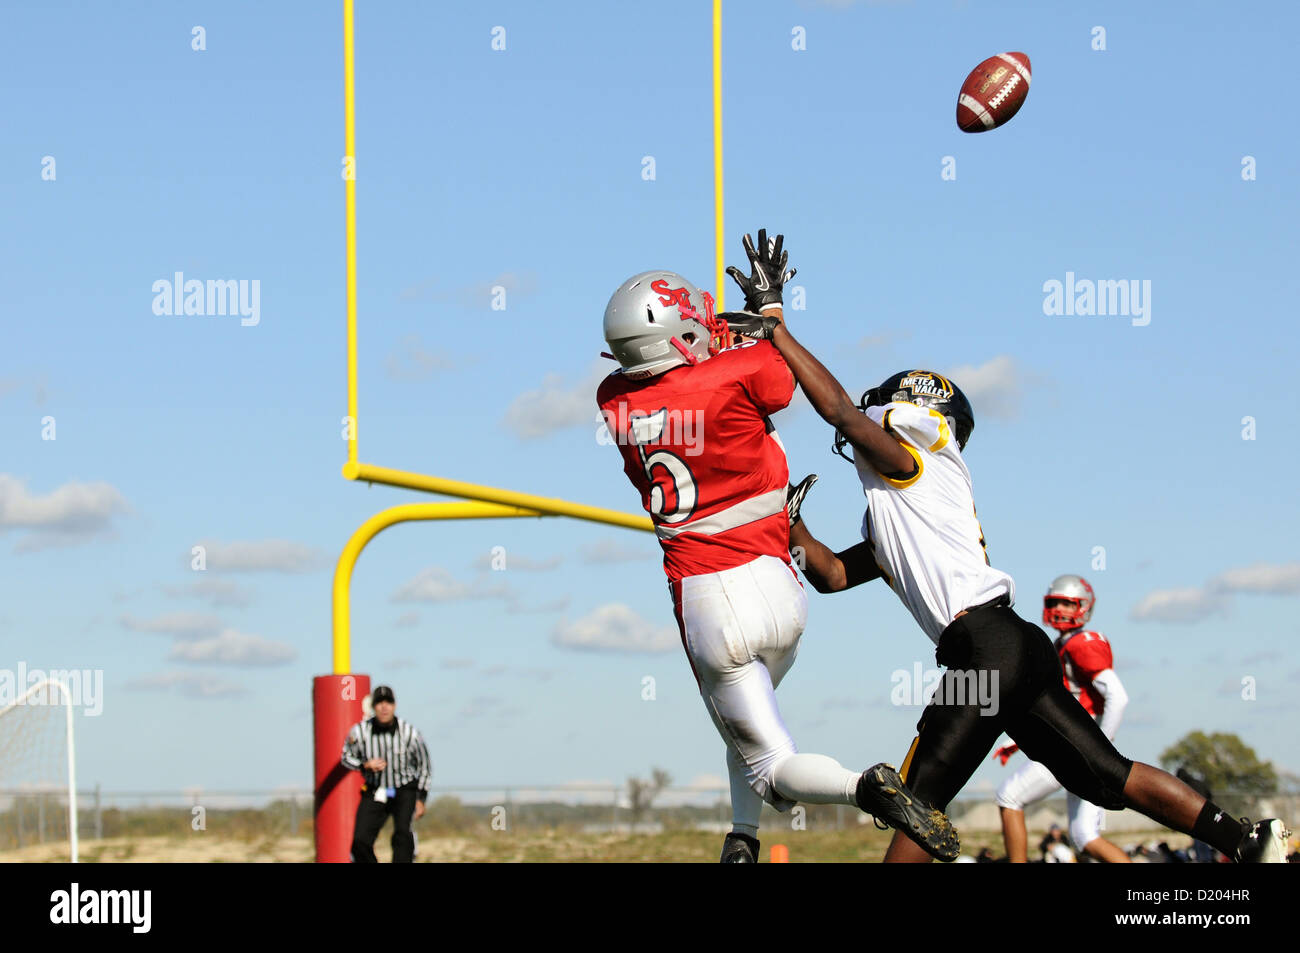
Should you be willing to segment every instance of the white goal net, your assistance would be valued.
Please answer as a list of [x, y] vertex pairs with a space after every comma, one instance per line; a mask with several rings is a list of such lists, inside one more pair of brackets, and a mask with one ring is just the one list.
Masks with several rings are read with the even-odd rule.
[[47, 679], [29, 688], [9, 703], [0, 703], [0, 853], [43, 844], [66, 844], [66, 858], [77, 862], [77, 820], [72, 698], [66, 686], [58, 680]]

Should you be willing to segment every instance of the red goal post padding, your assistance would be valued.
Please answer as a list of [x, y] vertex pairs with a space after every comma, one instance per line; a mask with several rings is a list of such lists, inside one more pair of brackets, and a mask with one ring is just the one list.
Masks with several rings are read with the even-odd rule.
[[316, 676], [313, 683], [315, 826], [316, 862], [345, 863], [350, 861], [350, 848], [356, 811], [360, 801], [362, 780], [359, 772], [349, 771], [341, 765], [342, 748], [348, 732], [363, 716], [362, 700], [370, 694], [370, 676], [362, 674]]

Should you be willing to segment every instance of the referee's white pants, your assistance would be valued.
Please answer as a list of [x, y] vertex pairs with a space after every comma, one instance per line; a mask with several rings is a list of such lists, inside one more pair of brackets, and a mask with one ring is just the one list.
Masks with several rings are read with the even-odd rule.
[[[676, 614], [688, 656], [709, 714], [728, 748], [728, 763], [737, 822], [751, 811], [736, 802], [744, 799], [745, 787], [779, 810], [789, 810], [796, 802], [853, 804], [858, 776], [822, 755], [796, 755], [796, 746], [781, 717], [774, 691], [794, 662], [807, 616], [807, 596], [787, 563], [773, 556], [762, 556], [742, 566], [715, 573], [687, 577], [672, 584]], [[752, 811], [754, 827], [761, 803], [755, 800]]]
[[[1001, 807], [1024, 811], [1026, 806], [1037, 802], [1060, 790], [1061, 785], [1050, 771], [1041, 763], [1029, 761], [1004, 781], [997, 791], [995, 801]], [[1104, 827], [1104, 812], [1102, 808], [1067, 791], [1069, 836], [1076, 850], [1082, 851], [1087, 844], [1101, 836], [1101, 832]]]

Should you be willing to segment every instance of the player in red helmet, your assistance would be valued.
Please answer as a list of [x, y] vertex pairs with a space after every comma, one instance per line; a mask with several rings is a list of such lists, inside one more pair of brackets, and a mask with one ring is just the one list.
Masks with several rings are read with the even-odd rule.
[[[1098, 724], [1106, 738], [1113, 740], [1129, 697], [1114, 669], [1110, 643], [1102, 633], [1085, 629], [1097, 600], [1090, 584], [1080, 576], [1067, 574], [1055, 578], [1044, 597], [1043, 622], [1060, 633], [1054, 644], [1062, 664], [1064, 685]], [[1027, 835], [1024, 808], [1060, 790], [1061, 785], [1046, 766], [1031, 760], [1003, 782], [996, 793], [1008, 859], [1014, 863], [1027, 863]], [[1102, 862], [1125, 863], [1130, 859], [1122, 849], [1101, 836], [1104, 819], [1104, 809], [1068, 792], [1069, 837], [1077, 849]], [[996, 749], [993, 756], [1004, 764], [1019, 748], [1014, 743]]]
[[[949, 820], [910, 794], [893, 768], [882, 764], [858, 773], [823, 755], [797, 752], [773, 693], [793, 663], [806, 619], [806, 596], [790, 563], [788, 497], [796, 514], [799, 495], [789, 484], [785, 451], [768, 417], [790, 403], [795, 378], [771, 343], [744, 341], [730, 347], [726, 326], [713, 317], [711, 298], [673, 272], [647, 272], [630, 278], [611, 297], [604, 316], [605, 339], [621, 367], [599, 384], [597, 403], [661, 543], [674, 609], [686, 653], [706, 707], [725, 744], [733, 807], [733, 828], [724, 841], [722, 862], [756, 862], [762, 802], [786, 812], [798, 802], [847, 804], [905, 831], [929, 855], [954, 860], [960, 847]], [[779, 314], [787, 272], [779, 235], [770, 246], [761, 231], [758, 251], [746, 241], [753, 274], [746, 279], [751, 305]]]

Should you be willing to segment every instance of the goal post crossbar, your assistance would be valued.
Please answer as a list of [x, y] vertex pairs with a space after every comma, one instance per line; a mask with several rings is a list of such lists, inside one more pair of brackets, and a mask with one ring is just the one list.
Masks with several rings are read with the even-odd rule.
[[[337, 562], [333, 583], [333, 668], [336, 675], [347, 674], [351, 669], [350, 585], [356, 561], [369, 542], [382, 531], [401, 522], [437, 520], [566, 516], [650, 530], [649, 517], [639, 519], [628, 514], [501, 490], [498, 494], [515, 499], [532, 499], [543, 505], [533, 508], [479, 499], [472, 502], [404, 504], [385, 509], [365, 521], [353, 534], [345, 545]], [[431, 477], [424, 479], [453, 485], [457, 481], [441, 481]], [[591, 513], [569, 512], [574, 508]], [[463, 487], [473, 487], [473, 484], [456, 484]], [[444, 488], [433, 492], [450, 492]]]

